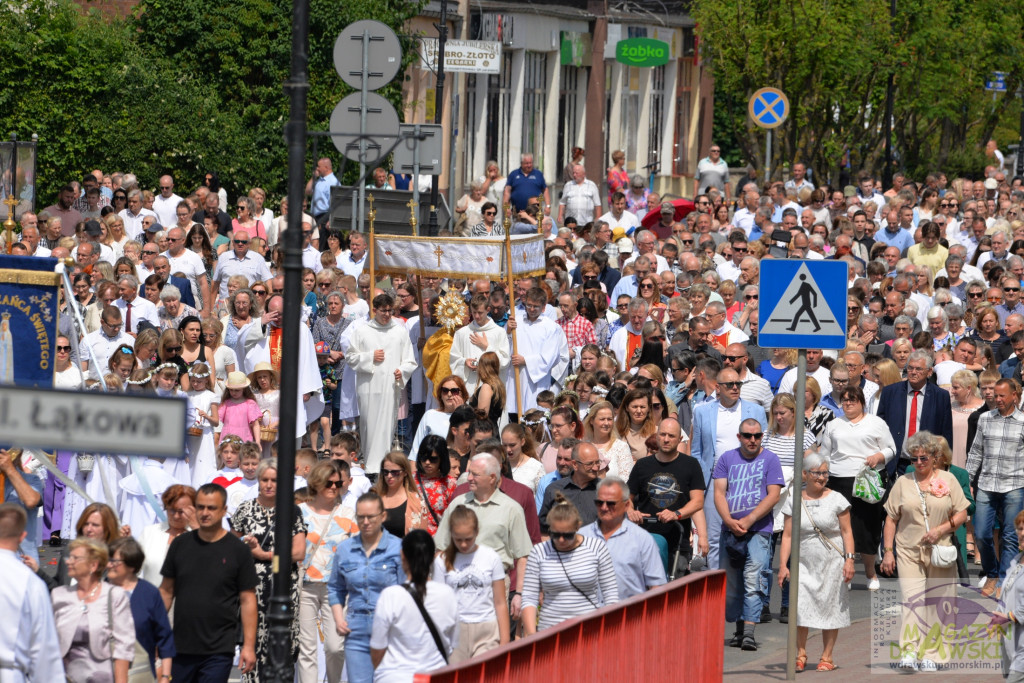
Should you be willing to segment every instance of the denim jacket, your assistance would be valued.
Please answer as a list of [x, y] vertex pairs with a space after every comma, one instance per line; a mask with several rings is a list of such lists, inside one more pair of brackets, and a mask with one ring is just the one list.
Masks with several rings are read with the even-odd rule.
[[355, 535], [342, 542], [337, 548], [328, 585], [328, 596], [330, 605], [345, 604], [347, 599], [349, 613], [370, 612], [374, 609], [382, 589], [405, 582], [406, 578], [401, 563], [401, 540], [382, 528], [382, 535], [376, 548], [367, 556], [363, 549], [360, 535]]

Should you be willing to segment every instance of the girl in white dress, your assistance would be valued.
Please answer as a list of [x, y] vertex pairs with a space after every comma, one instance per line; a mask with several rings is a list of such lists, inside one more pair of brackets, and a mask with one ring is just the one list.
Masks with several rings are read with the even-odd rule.
[[[195, 421], [190, 427], [188, 440], [189, 462], [192, 487], [197, 488], [210, 480], [217, 467], [214, 439], [214, 429], [219, 424], [218, 411], [220, 399], [210, 388], [211, 374], [209, 367], [204, 363], [198, 362], [189, 369], [191, 389], [187, 394], [190, 403], [195, 414]], [[201, 434], [192, 433], [201, 430]]]
[[[254, 370], [249, 376], [254, 397], [262, 415], [261, 424], [277, 430], [279, 419], [280, 397], [278, 375], [269, 362], [259, 362], [254, 366]], [[272, 440], [268, 439], [263, 442], [263, 458], [270, 457]]]
[[[179, 371], [179, 366], [173, 363], [166, 362], [153, 369], [153, 381], [156, 395], [162, 397], [176, 397], [188, 399], [188, 396], [178, 387]], [[175, 482], [188, 485], [191, 481], [191, 472], [187, 458], [165, 458], [164, 463], [164, 469]], [[193, 425], [196, 421], [196, 413], [191, 402], [188, 402], [186, 410], [186, 425]]]

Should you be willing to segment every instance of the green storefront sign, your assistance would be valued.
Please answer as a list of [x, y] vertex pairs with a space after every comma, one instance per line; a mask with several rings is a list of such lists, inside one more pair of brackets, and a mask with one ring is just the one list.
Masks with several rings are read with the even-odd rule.
[[654, 67], [666, 64], [669, 60], [670, 46], [663, 41], [647, 38], [632, 38], [619, 41], [616, 45], [616, 61], [629, 66], [640, 67]]

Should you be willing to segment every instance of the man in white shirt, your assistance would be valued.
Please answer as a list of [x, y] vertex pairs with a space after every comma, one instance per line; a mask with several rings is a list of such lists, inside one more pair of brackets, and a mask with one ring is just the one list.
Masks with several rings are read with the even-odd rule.
[[631, 235], [636, 228], [640, 225], [640, 221], [636, 215], [626, 210], [626, 196], [621, 192], [614, 192], [611, 197], [611, 210], [600, 217], [599, 220], [603, 221], [609, 225], [614, 233], [615, 228], [623, 228], [625, 235]]
[[47, 257], [51, 255], [51, 250], [45, 247], [40, 245], [41, 236], [37, 226], [34, 225], [29, 227], [23, 227], [20, 241], [29, 247], [30, 255], [40, 257]]
[[[142, 200], [142, 193], [138, 189], [134, 189], [128, 192], [127, 199], [127, 207], [117, 214], [123, 219], [125, 233], [130, 239], [134, 239], [140, 241], [144, 241], [142, 234], [144, 230], [142, 221], [145, 216], [157, 217], [156, 213], [143, 207]], [[175, 224], [173, 212], [172, 213], [172, 220], [169, 224]]]
[[24, 562], [19, 555], [19, 548], [26, 535], [27, 518], [25, 509], [15, 502], [0, 504], [0, 576], [4, 577], [0, 585], [0, 612], [6, 616], [0, 623], [0, 660], [3, 664], [0, 674], [0, 679], [5, 683], [21, 683], [66, 680], [62, 659], [58, 654], [61, 650], [55, 626], [51, 600], [46, 586]]
[[557, 223], [562, 226], [565, 217], [574, 217], [580, 225], [592, 222], [595, 214], [600, 212], [601, 206], [600, 192], [596, 184], [585, 177], [585, 170], [581, 164], [575, 164], [572, 168], [573, 182], [564, 184], [559, 204]]
[[367, 264], [367, 238], [361, 233], [350, 233], [349, 238], [349, 249], [344, 251], [339, 257], [337, 265], [345, 274], [358, 278], [363, 271]]
[[121, 311], [118, 307], [112, 305], [104, 308], [101, 314], [100, 328], [84, 337], [83, 344], [91, 349], [92, 354], [82, 353], [82, 369], [88, 373], [88, 379], [98, 380], [101, 374], [107, 372], [109, 358], [118, 347], [124, 345], [132, 350], [134, 342], [132, 337], [124, 333]]
[[732, 259], [723, 263], [717, 267], [718, 276], [723, 280], [730, 280], [734, 282], [738, 282], [741, 275], [741, 271], [740, 266], [743, 259], [747, 257], [749, 253], [747, 239], [731, 239], [730, 245], [732, 252]]
[[733, 216], [733, 225], [738, 228], [743, 229], [749, 239], [755, 223], [755, 216], [760, 199], [760, 194], [755, 190], [751, 190], [744, 193], [743, 198], [744, 204], [743, 208], [736, 210]]
[[[653, 232], [646, 230], [641, 230], [635, 234], [636, 244], [636, 253], [622, 264], [622, 268], [633, 263], [641, 256], [646, 256], [652, 263], [655, 267], [656, 275], [670, 270], [667, 260], [661, 255], [656, 253], [657, 239]], [[630, 293], [635, 294], [635, 291]]]
[[203, 312], [207, 313], [212, 311], [213, 299], [206, 273], [206, 269], [201, 257], [185, 246], [186, 233], [182, 228], [176, 227], [168, 230], [168, 249], [163, 255], [168, 259], [171, 274], [181, 272], [189, 280], [195, 301], [203, 301]]
[[133, 337], [137, 335], [139, 322], [145, 319], [159, 329], [160, 327], [160, 319], [155, 305], [145, 298], [138, 296], [139, 282], [133, 275], [123, 275], [118, 281], [118, 290], [120, 298], [114, 301], [114, 305], [121, 311], [124, 324], [124, 332]]
[[232, 243], [233, 249], [221, 254], [214, 268], [213, 277], [214, 281], [212, 289], [217, 296], [223, 299], [228, 297], [227, 285], [228, 279], [233, 275], [238, 274], [245, 275], [251, 284], [256, 281], [269, 282], [273, 277], [263, 257], [250, 252], [248, 247], [250, 236], [245, 230], [238, 230], [233, 234]]
[[312, 270], [316, 273], [320, 273], [323, 269], [320, 257], [320, 251], [313, 247], [311, 243], [312, 229], [312, 222], [302, 222], [303, 236], [303, 242], [302, 256], [303, 266]]
[[183, 198], [174, 193], [174, 183], [173, 178], [169, 175], [165, 175], [160, 178], [159, 185], [159, 194], [154, 198], [153, 205], [153, 210], [157, 216], [160, 223], [165, 226], [176, 224], [176, 208]]
[[[813, 377], [817, 380], [823, 396], [832, 392], [831, 377], [829, 369], [820, 364], [824, 354], [821, 349], [810, 349], [806, 351], [807, 361], [807, 377]], [[777, 393], [793, 393], [797, 375], [797, 368], [792, 368], [782, 376]]]

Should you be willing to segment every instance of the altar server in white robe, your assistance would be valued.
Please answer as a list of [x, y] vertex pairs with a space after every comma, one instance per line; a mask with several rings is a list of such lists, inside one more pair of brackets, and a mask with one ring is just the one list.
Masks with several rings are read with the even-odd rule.
[[557, 323], [543, 315], [547, 301], [546, 295], [541, 288], [532, 288], [526, 293], [524, 310], [526, 314], [525, 320], [509, 319], [505, 329], [516, 332], [518, 352], [511, 356], [512, 371], [506, 383], [508, 413], [516, 412], [514, 373], [519, 371], [523, 413], [537, 407], [536, 397], [542, 390], [558, 390], [564, 380], [569, 364], [569, 350], [565, 333]]
[[53, 617], [53, 610], [47, 586], [20, 558], [18, 549], [26, 534], [27, 517], [24, 508], [15, 503], [0, 504], [0, 578], [0, 614], [5, 616], [0, 622], [0, 683], [60, 682], [66, 679]]
[[394, 302], [388, 294], [379, 294], [373, 298], [373, 319], [353, 332], [349, 350], [346, 355], [346, 361], [356, 374], [356, 393], [359, 406], [359, 431], [366, 463], [365, 472], [378, 474], [383, 458], [390, 449], [395, 430], [400, 398], [417, 366], [408, 332], [402, 324], [392, 318]]
[[[359, 413], [359, 406], [356, 397], [356, 373], [350, 368], [346, 368], [343, 373], [339, 403], [339, 419], [344, 423], [354, 424], [358, 421]], [[339, 337], [340, 350], [347, 356], [351, 347], [352, 336], [357, 329], [369, 323], [369, 319], [364, 316], [352, 320]]]
[[[278, 372], [283, 382], [288, 380], [281, 372], [283, 330], [280, 325], [283, 306], [283, 296], [272, 296], [267, 305], [267, 329], [263, 331], [260, 319], [254, 320], [239, 331], [235, 352], [242, 367], [238, 368], [247, 374], [252, 373], [257, 363], [267, 362]], [[298, 373], [295, 379], [298, 383], [296, 438], [301, 439], [306, 433], [308, 423], [320, 418], [324, 408], [322, 391], [323, 385], [319, 372], [312, 335], [307, 325], [299, 324], [299, 352]]]
[[510, 347], [507, 333], [489, 317], [489, 295], [479, 293], [474, 295], [470, 303], [471, 322], [457, 330], [453, 336], [450, 361], [452, 372], [463, 379], [470, 395], [474, 393], [478, 385], [477, 362], [484, 352], [490, 351], [498, 355], [501, 377], [507, 376], [510, 360]]

